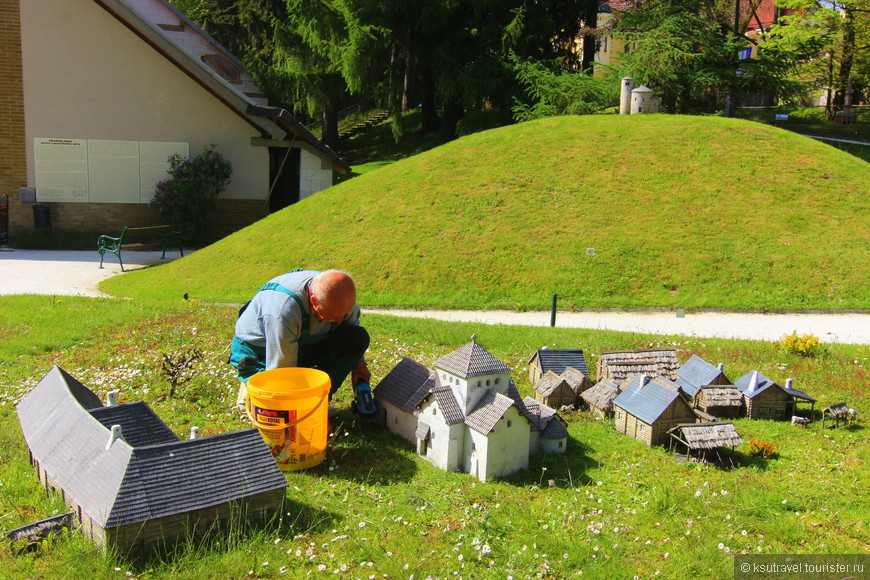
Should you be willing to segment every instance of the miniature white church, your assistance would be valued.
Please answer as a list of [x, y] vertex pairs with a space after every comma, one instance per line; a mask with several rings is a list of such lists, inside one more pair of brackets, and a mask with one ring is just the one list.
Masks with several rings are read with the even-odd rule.
[[387, 428], [415, 445], [418, 454], [444, 470], [469, 473], [484, 482], [489, 478], [505, 476], [528, 467], [530, 454], [564, 453], [568, 436], [566, 425], [554, 410], [528, 397], [522, 400], [511, 377], [509, 368], [478, 344], [473, 337], [471, 342], [437, 361], [433, 371], [409, 358], [403, 358], [375, 388], [374, 395], [381, 418]]

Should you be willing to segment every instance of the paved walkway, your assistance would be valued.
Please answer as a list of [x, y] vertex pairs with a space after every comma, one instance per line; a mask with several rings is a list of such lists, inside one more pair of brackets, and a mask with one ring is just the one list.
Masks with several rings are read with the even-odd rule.
[[[659, 312], [588, 311], [575, 313], [559, 312], [556, 317], [556, 326], [683, 336], [737, 338], [777, 341], [784, 335], [796, 331], [800, 334], [811, 334], [828, 343], [870, 344], [870, 314], [757, 314], [735, 313], [687, 313], [681, 318], [674, 312]], [[0, 294], [29, 294], [106, 296], [96, 288], [101, 280], [121, 273], [116, 257], [108, 254], [103, 269], [99, 269], [99, 254], [95, 251], [60, 251], [16, 250], [0, 248]], [[534, 326], [550, 326], [550, 312], [470, 311], [385, 310], [365, 309], [366, 312], [455, 321]], [[161, 252], [124, 252], [125, 269], [131, 270], [162, 262], [160, 258]], [[166, 261], [178, 258], [178, 253], [168, 251]]]

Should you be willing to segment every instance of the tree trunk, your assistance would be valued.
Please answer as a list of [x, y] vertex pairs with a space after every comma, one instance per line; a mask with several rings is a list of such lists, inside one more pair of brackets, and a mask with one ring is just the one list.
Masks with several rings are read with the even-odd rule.
[[331, 86], [325, 90], [322, 115], [322, 136], [321, 141], [333, 150], [337, 149], [338, 145], [338, 103], [339, 99], [338, 90], [335, 86]]
[[835, 91], [832, 111], [833, 115], [842, 110], [845, 100], [849, 78], [851, 76], [854, 59], [855, 45], [855, 35], [854, 16], [850, 7], [844, 6], [842, 9], [844, 17], [844, 23], [842, 57], [835, 81], [834, 90]]
[[421, 129], [423, 133], [433, 133], [439, 129], [439, 120], [436, 108], [434, 81], [430, 67], [425, 65], [422, 72], [421, 87]]
[[587, 2], [586, 10], [583, 18], [585, 27], [588, 31], [583, 35], [582, 48], [582, 60], [580, 64], [580, 70], [585, 73], [591, 76], [593, 73], [593, 65], [597, 46], [597, 40], [591, 32], [597, 28], [597, 20], [599, 5], [597, 2]]
[[441, 121], [441, 127], [440, 136], [442, 142], [447, 142], [457, 138], [457, 124], [464, 114], [464, 109], [455, 99], [451, 99], [444, 103], [444, 109]]

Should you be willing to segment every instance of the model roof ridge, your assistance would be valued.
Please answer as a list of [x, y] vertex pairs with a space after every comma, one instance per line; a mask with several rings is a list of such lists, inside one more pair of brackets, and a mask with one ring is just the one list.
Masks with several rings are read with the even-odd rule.
[[461, 347], [435, 362], [435, 367], [439, 369], [464, 379], [480, 376], [499, 374], [510, 374], [510, 369], [503, 363], [476, 342], [476, 337], [472, 337], [472, 342]]

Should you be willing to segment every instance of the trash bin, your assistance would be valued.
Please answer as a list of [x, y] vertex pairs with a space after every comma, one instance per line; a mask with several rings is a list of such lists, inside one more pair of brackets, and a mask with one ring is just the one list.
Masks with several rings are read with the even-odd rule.
[[38, 229], [51, 229], [51, 221], [50, 206], [46, 204], [35, 204], [31, 207], [33, 208], [34, 228]]

